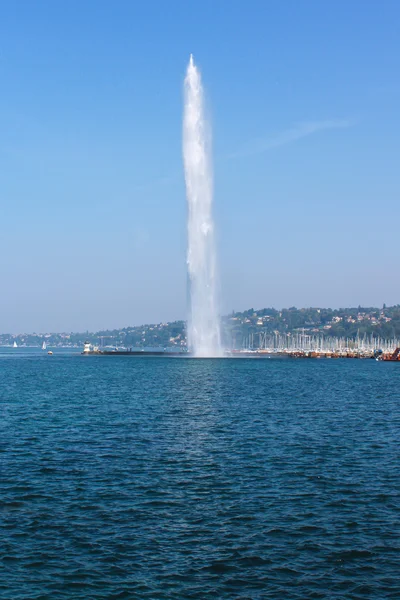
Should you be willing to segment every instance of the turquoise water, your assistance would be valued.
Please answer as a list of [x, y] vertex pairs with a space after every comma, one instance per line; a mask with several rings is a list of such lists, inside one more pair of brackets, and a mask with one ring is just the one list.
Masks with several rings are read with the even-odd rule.
[[9, 600], [153, 598], [280, 599], [367, 599], [399, 598], [399, 543], [400, 365], [356, 360], [215, 360], [132, 357], [84, 357], [67, 353], [18, 352], [10, 350], [0, 355], [0, 598]]

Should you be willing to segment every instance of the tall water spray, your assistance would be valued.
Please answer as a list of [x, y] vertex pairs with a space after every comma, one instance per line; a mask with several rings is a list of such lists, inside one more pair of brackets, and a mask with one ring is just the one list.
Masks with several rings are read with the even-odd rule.
[[190, 292], [190, 306], [188, 322], [188, 346], [196, 357], [212, 357], [221, 355], [220, 326], [218, 312], [216, 281], [216, 258], [214, 236], [214, 225], [212, 213], [213, 193], [211, 159], [210, 129], [205, 117], [203, 91], [200, 72], [195, 65], [191, 54], [184, 85], [183, 150], [186, 190], [188, 206], [188, 241], [187, 258]]

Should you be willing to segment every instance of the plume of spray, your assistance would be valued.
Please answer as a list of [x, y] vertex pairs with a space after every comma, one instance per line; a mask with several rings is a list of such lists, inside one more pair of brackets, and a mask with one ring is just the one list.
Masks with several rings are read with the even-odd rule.
[[188, 211], [187, 222], [187, 234], [188, 238], [187, 259], [189, 286], [188, 346], [195, 357], [216, 357], [222, 355], [217, 295], [216, 253], [214, 235], [214, 225], [212, 212], [213, 198], [213, 189], [211, 159], [210, 127], [205, 117], [203, 88], [200, 74], [191, 54], [186, 74], [184, 85], [183, 146], [183, 157]]

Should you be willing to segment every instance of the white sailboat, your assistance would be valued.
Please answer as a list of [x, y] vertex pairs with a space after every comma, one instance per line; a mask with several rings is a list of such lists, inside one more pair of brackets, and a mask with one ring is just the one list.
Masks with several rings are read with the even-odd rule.
[[16, 341], [14, 341], [13, 346], [15, 348], [17, 348], [17, 344]]
[[46, 343], [47, 342], [43, 341], [42, 348], [42, 350], [46, 350]]

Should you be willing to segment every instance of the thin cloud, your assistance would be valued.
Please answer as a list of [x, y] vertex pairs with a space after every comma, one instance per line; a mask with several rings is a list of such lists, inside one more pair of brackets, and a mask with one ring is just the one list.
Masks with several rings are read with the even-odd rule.
[[280, 133], [273, 137], [254, 140], [246, 144], [238, 151], [230, 155], [229, 158], [245, 157], [263, 153], [271, 149], [293, 143], [312, 134], [326, 130], [347, 128], [352, 126], [355, 122], [344, 119], [335, 119], [333, 120], [302, 122], [297, 124], [291, 128]]

